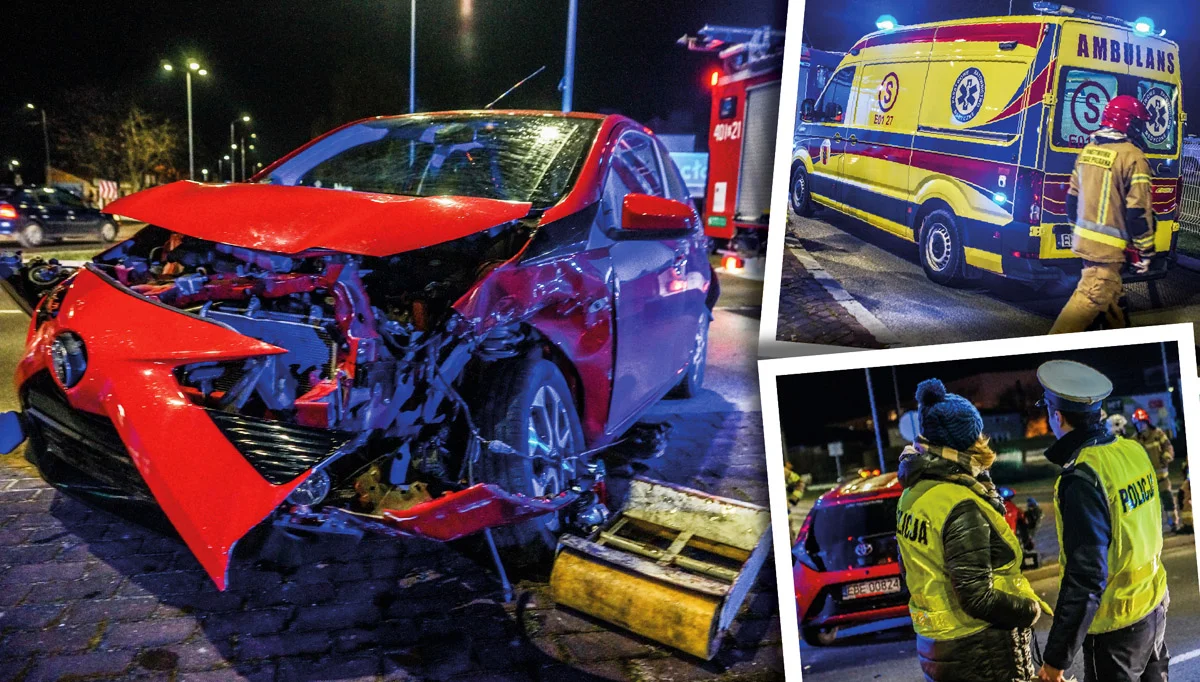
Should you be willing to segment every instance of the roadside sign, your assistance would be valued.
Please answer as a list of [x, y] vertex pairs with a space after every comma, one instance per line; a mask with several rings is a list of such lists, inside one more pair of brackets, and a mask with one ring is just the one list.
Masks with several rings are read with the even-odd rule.
[[906, 441], [911, 443], [916, 441], [920, 431], [919, 422], [919, 414], [915, 411], [908, 411], [901, 415], [899, 421], [899, 430], [901, 435]]
[[837, 458], [844, 455], [844, 444], [840, 441], [837, 441], [828, 443], [829, 456]]
[[687, 152], [671, 151], [670, 155], [680, 172], [692, 198], [700, 198], [704, 197], [707, 185], [708, 169], [708, 154], [703, 152]]

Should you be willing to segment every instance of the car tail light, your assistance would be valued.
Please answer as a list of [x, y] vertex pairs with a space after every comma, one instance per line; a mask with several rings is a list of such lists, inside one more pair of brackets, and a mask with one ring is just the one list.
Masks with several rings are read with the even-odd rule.
[[15, 207], [7, 203], [0, 203], [0, 219], [7, 219], [11, 220], [19, 217], [18, 213]]

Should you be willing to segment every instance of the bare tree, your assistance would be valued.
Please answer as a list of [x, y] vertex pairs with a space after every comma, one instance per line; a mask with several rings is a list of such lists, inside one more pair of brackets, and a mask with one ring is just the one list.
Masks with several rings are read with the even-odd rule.
[[182, 138], [176, 126], [168, 120], [160, 118], [121, 97], [95, 89], [80, 89], [66, 94], [60, 110], [67, 113], [55, 120], [59, 162], [65, 170], [86, 176], [128, 181], [135, 191], [145, 187], [147, 175], [160, 181], [177, 178], [178, 174], [174, 161], [181, 154]]

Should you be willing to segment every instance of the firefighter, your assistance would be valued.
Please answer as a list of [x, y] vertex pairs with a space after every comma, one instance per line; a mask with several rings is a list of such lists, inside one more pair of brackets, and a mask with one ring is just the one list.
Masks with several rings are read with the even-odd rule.
[[1175, 532], [1179, 526], [1179, 519], [1174, 492], [1169, 475], [1169, 465], [1174, 459], [1174, 449], [1168, 434], [1151, 424], [1149, 413], [1145, 409], [1139, 408], [1133, 413], [1133, 420], [1137, 432], [1134, 438], [1146, 451], [1158, 477], [1158, 491], [1170, 531]]
[[1162, 564], [1162, 509], [1157, 500], [1156, 474], [1143, 448], [1137, 442], [1109, 434], [1100, 417], [1100, 402], [1112, 392], [1112, 382], [1097, 370], [1077, 362], [1057, 360], [1042, 364], [1036, 373], [1044, 391], [1042, 402], [1057, 440], [1045, 453], [1048, 460], [1064, 468], [1055, 487], [1056, 520], [1060, 549], [1060, 591], [1038, 678], [1058, 682], [1082, 645], [1084, 653], [1084, 682], [1108, 682], [1167, 681], [1169, 654], [1166, 646], [1167, 576]]
[[948, 392], [937, 378], [920, 383], [917, 393], [920, 437], [903, 452], [898, 474], [903, 490], [897, 509], [897, 536], [904, 578], [910, 594], [909, 607], [917, 637], [917, 653], [925, 679], [938, 682], [1007, 682], [1032, 679], [1037, 671], [1031, 652], [1033, 623], [1050, 608], [1037, 596], [1021, 572], [1023, 553], [1020, 543], [1004, 517], [1004, 503], [987, 473], [996, 456], [988, 446], [979, 412], [968, 400]]
[[1132, 242], [1132, 266], [1137, 273], [1147, 273], [1154, 253], [1155, 216], [1151, 201], [1151, 172], [1144, 150], [1144, 126], [1150, 115], [1139, 99], [1126, 95], [1120, 95], [1109, 101], [1102, 113], [1101, 126], [1077, 159], [1070, 181], [1067, 203], [1067, 216], [1073, 227], [1072, 251], [1083, 260], [1081, 276], [1076, 288], [1055, 322], [1050, 333], [1085, 331], [1102, 315], [1108, 327], [1128, 327], [1127, 315], [1122, 305], [1123, 293], [1121, 270], [1129, 257], [1126, 252]]
[[794, 506], [799, 504], [803, 497], [806, 488], [803, 478], [794, 471], [792, 463], [790, 460], [785, 461], [785, 481], [787, 492], [787, 498], [789, 506]]

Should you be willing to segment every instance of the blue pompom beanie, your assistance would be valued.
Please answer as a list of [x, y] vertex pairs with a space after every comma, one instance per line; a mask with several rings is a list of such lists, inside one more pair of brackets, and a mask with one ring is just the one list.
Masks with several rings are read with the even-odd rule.
[[947, 392], [942, 382], [937, 379], [929, 379], [919, 383], [916, 394], [921, 432], [925, 439], [936, 445], [948, 446], [961, 452], [967, 451], [977, 442], [983, 431], [983, 421], [979, 412], [971, 402], [959, 395]]

